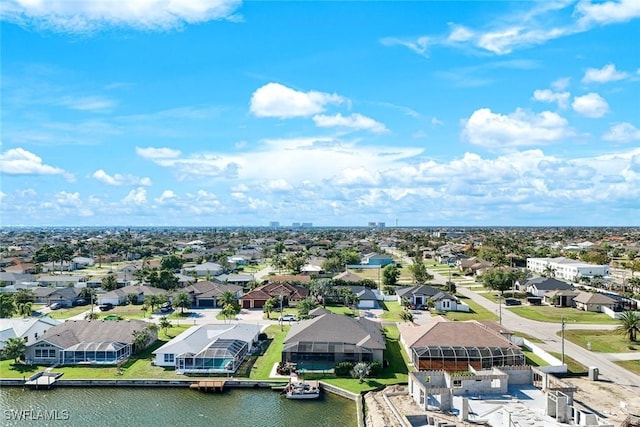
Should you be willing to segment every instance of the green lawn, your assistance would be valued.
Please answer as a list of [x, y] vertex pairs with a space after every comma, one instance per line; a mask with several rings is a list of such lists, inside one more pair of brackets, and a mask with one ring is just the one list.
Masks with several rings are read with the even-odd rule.
[[122, 306], [116, 306], [112, 309], [107, 311], [102, 312], [96, 307], [94, 307], [94, 311], [98, 313], [98, 318], [101, 319], [111, 314], [118, 315], [125, 319], [142, 319], [150, 316], [150, 310], [143, 312], [142, 309], [143, 305], [126, 305]]
[[402, 306], [396, 301], [381, 301], [380, 304], [381, 307], [384, 311], [382, 315], [380, 316], [382, 320], [387, 321], [399, 322], [404, 321], [399, 317], [403, 310]]
[[613, 324], [619, 322], [603, 313], [596, 313], [583, 311], [572, 308], [564, 308], [548, 306], [527, 306], [525, 307], [515, 307], [509, 309], [514, 313], [527, 319], [544, 322], [557, 323], [561, 323], [564, 317], [565, 323], [583, 323], [606, 324]]
[[[52, 310], [48, 315], [52, 318], [61, 320], [63, 319], [67, 319], [74, 316], [78, 315], [86, 311], [90, 310], [90, 306], [79, 306], [68, 308], [64, 308], [56, 310]], [[94, 309], [97, 311], [97, 307]]]
[[[504, 306], [504, 298], [515, 298], [521, 300], [521, 302], [526, 302], [526, 294], [519, 292], [505, 291], [502, 297], [498, 291], [498, 293], [492, 292], [484, 292], [479, 294], [497, 304], [501, 301]], [[515, 293], [515, 297], [513, 296]]]
[[470, 312], [434, 312], [440, 315], [444, 315], [447, 319], [456, 321], [475, 320], [498, 320], [499, 316], [491, 312], [470, 299], [462, 296], [458, 296], [459, 299], [470, 306], [471, 310]]
[[640, 375], [640, 360], [634, 360], [630, 361], [621, 361], [613, 362], [620, 366], [628, 370], [637, 374], [638, 375]]
[[[573, 374], [584, 374], [588, 372], [588, 368], [584, 365], [574, 359], [570, 357], [565, 354], [564, 362], [567, 366], [569, 372]], [[559, 360], [562, 360], [562, 356], [561, 353], [553, 352], [548, 352]]]
[[262, 355], [258, 357], [253, 365], [249, 377], [252, 379], [269, 379], [270, 372], [275, 364], [281, 361], [281, 355], [283, 347], [283, 342], [289, 329], [289, 326], [283, 324], [282, 331], [280, 326], [276, 325], [270, 325], [265, 331], [268, 337], [268, 341], [265, 345], [266, 349]]
[[[584, 348], [588, 348], [587, 343], [591, 344], [591, 351], [609, 353], [636, 352], [640, 350], [640, 343], [633, 343], [625, 336], [612, 331], [600, 330], [565, 330], [565, 338], [570, 341]], [[556, 334], [561, 336], [561, 330]]]
[[514, 334], [515, 336], [519, 337], [524, 338], [533, 343], [544, 343], [544, 340], [540, 339], [522, 332], [515, 331]]
[[524, 354], [526, 358], [526, 364], [532, 366], [546, 366], [549, 364], [546, 362], [538, 356], [534, 354], [531, 350], [528, 350], [523, 348], [522, 351]]
[[[151, 353], [171, 339], [188, 328], [188, 326], [170, 327], [165, 335], [164, 329], [159, 332], [159, 340], [154, 344], [140, 353], [135, 355], [123, 364], [120, 375], [116, 366], [70, 366], [58, 367], [54, 371], [64, 373], [63, 379], [132, 379], [155, 378], [184, 378], [184, 376], [176, 375], [174, 370], [150, 365], [154, 357]], [[0, 364], [0, 378], [19, 378], [26, 377], [43, 370], [49, 366], [23, 365], [12, 366], [13, 360], [2, 360]]]

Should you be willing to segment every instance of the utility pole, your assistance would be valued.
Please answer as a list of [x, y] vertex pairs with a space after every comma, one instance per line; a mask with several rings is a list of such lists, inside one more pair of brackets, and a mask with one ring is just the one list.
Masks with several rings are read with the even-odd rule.
[[502, 303], [501, 305], [502, 297], [500, 296], [498, 297], [499, 309], [499, 324], [502, 325]]
[[281, 329], [282, 332], [283, 328], [283, 294], [280, 294], [280, 314], [279, 321]]

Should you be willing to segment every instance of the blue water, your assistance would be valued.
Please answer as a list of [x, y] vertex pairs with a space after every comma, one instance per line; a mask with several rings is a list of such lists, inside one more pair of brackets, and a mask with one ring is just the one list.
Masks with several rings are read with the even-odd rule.
[[[265, 427], [275, 426], [334, 427], [346, 427], [357, 426], [355, 402], [324, 392], [318, 401], [297, 401], [287, 400], [277, 392], [266, 389], [231, 389], [220, 394], [209, 394], [181, 388], [58, 388], [45, 391], [3, 387], [0, 391], [0, 426], [19, 426], [36, 425], [93, 427], [110, 426], [211, 426], [240, 427], [250, 426]], [[21, 416], [26, 419], [16, 420]]]

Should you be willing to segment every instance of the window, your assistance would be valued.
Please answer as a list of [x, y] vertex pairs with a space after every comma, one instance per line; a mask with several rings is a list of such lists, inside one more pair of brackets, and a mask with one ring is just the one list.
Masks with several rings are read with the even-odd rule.
[[35, 352], [35, 357], [38, 358], [55, 358], [55, 349], [48, 349], [44, 348], [46, 349], [36, 349]]
[[453, 382], [453, 387], [456, 388], [461, 388], [462, 386], [462, 380], [458, 379], [454, 379]]
[[164, 354], [164, 362], [167, 363], [174, 363], [174, 354]]
[[24, 338], [24, 342], [28, 342], [28, 336], [25, 336]]

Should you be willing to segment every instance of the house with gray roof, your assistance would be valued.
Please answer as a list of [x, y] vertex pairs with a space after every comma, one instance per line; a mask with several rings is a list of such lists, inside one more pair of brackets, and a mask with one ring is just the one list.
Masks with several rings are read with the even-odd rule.
[[165, 295], [171, 293], [167, 290], [155, 287], [143, 285], [133, 285], [115, 289], [97, 296], [97, 301], [98, 305], [104, 304], [121, 305], [127, 304], [129, 301], [129, 295], [132, 294], [136, 295], [136, 303], [143, 303], [146, 297], [152, 295]]
[[408, 300], [413, 306], [418, 307], [426, 304], [429, 299], [442, 291], [438, 288], [427, 285], [418, 285], [416, 286], [404, 287], [396, 290], [396, 295], [400, 304], [402, 304], [403, 300]]
[[221, 283], [209, 281], [200, 281], [184, 288], [185, 292], [189, 293], [192, 298], [192, 306], [200, 308], [212, 308], [218, 306], [218, 299], [226, 292], [231, 292], [237, 299], [242, 295], [243, 287], [238, 285]]
[[219, 373], [234, 373], [243, 361], [246, 355], [251, 353], [256, 346], [261, 329], [261, 325], [245, 324], [203, 324], [191, 327], [152, 353], [156, 356], [154, 364], [158, 366], [175, 367], [177, 374], [196, 373], [200, 374]]
[[527, 280], [520, 288], [525, 290], [532, 295], [538, 297], [544, 297], [546, 292], [560, 290], [572, 290], [575, 288], [571, 284], [549, 277], [535, 277]]
[[573, 300], [577, 309], [592, 312], [602, 312], [602, 306], [613, 310], [618, 304], [616, 300], [602, 293], [594, 293], [581, 291]]
[[219, 264], [212, 262], [205, 262], [205, 263], [194, 265], [196, 266], [182, 268], [182, 274], [188, 275], [192, 275], [194, 274], [199, 277], [204, 277], [208, 276], [211, 277], [219, 275], [223, 273], [224, 271], [223, 267]]
[[282, 362], [297, 363], [297, 370], [325, 370], [332, 369], [336, 363], [346, 361], [355, 362], [366, 361], [364, 362], [382, 361], [386, 343], [379, 323], [363, 318], [354, 318], [344, 315], [331, 313], [318, 316], [292, 325], [284, 341], [284, 346], [282, 352]]
[[134, 344], [134, 333], [143, 332], [146, 336], [145, 346], [157, 340], [157, 331], [153, 331], [147, 328], [148, 324], [142, 320], [109, 321], [69, 320], [46, 330], [45, 334], [35, 343], [27, 347], [25, 354], [26, 362], [34, 364], [59, 364], [64, 365], [87, 364], [112, 365], [127, 359], [136, 351]]
[[73, 305], [73, 301], [77, 299], [82, 289], [73, 287], [33, 287], [34, 301], [35, 303], [40, 304], [50, 305], [54, 303], [58, 303], [64, 307], [70, 307]]

